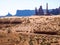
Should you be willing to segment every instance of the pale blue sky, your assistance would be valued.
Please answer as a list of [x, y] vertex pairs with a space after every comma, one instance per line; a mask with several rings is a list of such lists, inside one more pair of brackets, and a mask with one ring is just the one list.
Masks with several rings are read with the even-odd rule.
[[15, 14], [17, 9], [21, 10], [28, 9], [32, 10], [35, 9], [36, 6], [38, 9], [41, 4], [43, 7], [44, 10], [46, 7], [46, 3], [50, 4], [49, 5], [49, 9], [56, 8], [60, 6], [60, 0], [0, 0], [0, 17], [2, 14], [2, 16], [7, 14], [9, 12], [14, 15]]

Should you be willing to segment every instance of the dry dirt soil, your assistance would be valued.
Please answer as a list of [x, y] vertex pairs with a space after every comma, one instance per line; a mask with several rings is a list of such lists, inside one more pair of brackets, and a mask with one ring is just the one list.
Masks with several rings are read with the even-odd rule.
[[0, 18], [0, 45], [60, 45], [60, 16], [58, 15], [56, 16], [37, 16], [23, 17], [14, 17], [16, 16], [12, 17], [6, 17]]

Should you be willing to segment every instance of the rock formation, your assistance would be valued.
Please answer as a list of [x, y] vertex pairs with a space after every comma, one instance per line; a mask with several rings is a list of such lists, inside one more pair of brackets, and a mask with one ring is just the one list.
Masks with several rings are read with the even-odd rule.
[[10, 17], [8, 18], [9, 17], [1, 18], [0, 19], [0, 45], [60, 45], [60, 16], [58, 15], [56, 16], [37, 16], [23, 17]]

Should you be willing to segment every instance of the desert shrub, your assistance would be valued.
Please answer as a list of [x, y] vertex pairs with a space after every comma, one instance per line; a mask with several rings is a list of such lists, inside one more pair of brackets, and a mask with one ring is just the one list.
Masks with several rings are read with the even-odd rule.
[[11, 33], [11, 30], [9, 29], [6, 31], [9, 33]]
[[32, 39], [30, 39], [29, 44], [29, 45], [33, 45]]

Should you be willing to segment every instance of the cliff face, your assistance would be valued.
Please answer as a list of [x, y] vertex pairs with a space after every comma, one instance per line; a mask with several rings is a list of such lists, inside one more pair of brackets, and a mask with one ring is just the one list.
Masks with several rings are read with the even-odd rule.
[[0, 19], [0, 45], [60, 45], [60, 16], [32, 16], [30, 17], [11, 17], [7, 18], [9, 17], [1, 18]]

